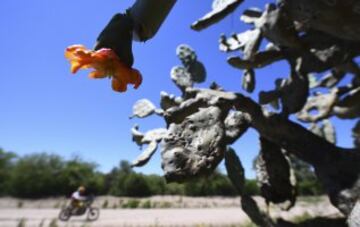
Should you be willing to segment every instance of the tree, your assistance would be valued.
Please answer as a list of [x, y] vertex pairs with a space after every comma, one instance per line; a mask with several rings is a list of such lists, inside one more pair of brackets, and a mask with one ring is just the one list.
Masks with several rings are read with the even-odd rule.
[[314, 172], [311, 166], [307, 163], [291, 155], [288, 157], [290, 157], [293, 169], [298, 183], [297, 184], [298, 195], [318, 195], [323, 194], [325, 193], [322, 187], [318, 181]]
[[132, 173], [127, 176], [124, 182], [123, 188], [123, 192], [125, 196], [136, 197], [143, 197], [150, 196], [151, 194], [151, 190], [149, 185], [144, 176], [141, 174]]
[[66, 195], [68, 196], [81, 185], [86, 187], [87, 193], [94, 194], [101, 194], [105, 192], [104, 186], [104, 177], [101, 173], [96, 170], [97, 166], [95, 163], [83, 161], [80, 157], [77, 157], [65, 162], [63, 168], [59, 177], [58, 182], [60, 183], [59, 188], [62, 195]]
[[0, 148], [0, 196], [8, 194], [9, 190], [9, 183], [11, 175], [12, 167], [13, 169], [14, 160], [16, 157], [16, 155], [15, 154], [11, 152], [7, 152]]
[[36, 198], [49, 196], [54, 195], [60, 195], [61, 190], [59, 190], [61, 184], [60, 175], [63, 169], [64, 162], [63, 162], [62, 158], [56, 155], [48, 155], [44, 153], [40, 153], [22, 157], [18, 159], [13, 168], [10, 181], [10, 187], [11, 189], [10, 194], [17, 197]]
[[150, 189], [150, 194], [153, 195], [162, 195], [166, 194], [166, 184], [165, 180], [161, 176], [153, 174], [149, 175], [146, 175], [145, 179]]
[[[355, 58], [360, 55], [359, 6], [358, 2], [350, 0], [339, 1], [315, 0], [278, 0], [276, 4], [268, 4], [263, 11], [252, 8], [244, 11], [241, 20], [251, 26], [250, 30], [228, 37], [220, 36], [220, 50], [225, 52], [242, 51], [242, 56], [228, 57], [228, 64], [243, 71], [243, 89], [247, 92], [253, 92], [255, 87], [256, 69], [263, 68], [275, 62], [286, 60], [291, 69], [287, 78], [276, 79], [274, 91], [259, 91], [259, 102], [255, 101], [241, 93], [225, 91], [215, 83], [209, 88], [197, 88], [193, 85], [205, 80], [206, 70], [191, 47], [184, 45], [178, 47], [177, 54], [183, 65], [171, 69], [171, 78], [182, 92], [182, 96], [178, 97], [162, 92], [159, 110], [148, 100], [139, 100], [134, 106], [134, 115], [142, 118], [155, 113], [164, 118], [167, 124], [167, 128], [151, 130], [145, 133], [140, 132], [138, 127], [132, 128], [133, 140], [140, 145], [149, 144], [145, 150], [132, 165], [139, 166], [146, 164], [156, 150], [158, 142], [162, 142], [162, 166], [167, 182], [184, 181], [210, 174], [224, 157], [226, 162], [229, 177], [242, 197], [242, 207], [256, 224], [263, 226], [272, 226], [276, 224], [265, 214], [261, 213], [256, 204], [243, 189], [245, 183], [243, 167], [235, 152], [227, 147], [242, 136], [249, 127], [258, 131], [261, 148], [256, 162], [257, 178], [263, 196], [268, 203], [281, 203], [289, 201], [289, 208], [296, 203], [296, 182], [289, 155], [293, 155], [312, 166], [319, 181], [329, 196], [331, 203], [354, 223], [352, 215], [360, 212], [360, 154], [359, 150], [360, 82], [360, 70]], [[196, 31], [202, 30], [218, 22], [241, 4], [244, 0], [230, 0], [226, 1], [214, 0], [213, 10], [191, 26]], [[336, 146], [335, 130], [330, 121], [333, 116], [342, 119], [354, 119], [359, 121], [353, 131], [355, 148], [348, 149]], [[341, 82], [345, 75], [349, 75], [353, 78], [347, 85]], [[309, 124], [309, 129], [304, 128], [304, 124]]]
[[185, 194], [191, 196], [216, 196], [214, 195], [223, 196], [234, 196], [236, 195], [236, 191], [235, 189], [227, 177], [222, 174], [217, 170], [215, 170], [211, 175], [205, 178], [195, 180], [191, 181], [185, 183]]
[[19, 157], [12, 165], [10, 176], [6, 182], [8, 183], [8, 190], [7, 194], [18, 197], [31, 198], [40, 198], [52, 196], [68, 196], [81, 185], [84, 185], [89, 193], [94, 193], [98, 194], [103, 192], [103, 175], [96, 171], [96, 166], [95, 164], [83, 161], [79, 158], [75, 158], [66, 162], [61, 156], [43, 153], [35, 153], [37, 154], [28, 155], [23, 157]]
[[124, 184], [126, 179], [130, 174], [134, 174], [134, 172], [131, 168], [129, 163], [126, 161], [122, 161], [119, 163], [119, 167], [116, 167], [112, 169], [110, 173], [105, 176], [105, 190], [109, 193], [113, 195], [120, 196], [126, 196], [126, 194], [124, 190]]
[[136, 173], [132, 170], [129, 162], [123, 160], [120, 162], [119, 167], [114, 168], [109, 174], [105, 176], [105, 190], [109, 193], [116, 196], [122, 196], [139, 197], [148, 196], [152, 194], [160, 194], [157, 187], [161, 187], [161, 185], [152, 185], [154, 177], [150, 176], [151, 177]]

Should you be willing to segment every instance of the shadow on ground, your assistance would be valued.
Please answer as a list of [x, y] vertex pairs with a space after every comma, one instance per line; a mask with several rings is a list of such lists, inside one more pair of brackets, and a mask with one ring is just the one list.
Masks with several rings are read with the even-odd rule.
[[345, 218], [328, 218], [318, 217], [320, 218], [316, 218], [300, 222], [301, 223], [293, 223], [280, 219], [278, 221], [278, 227], [325, 227], [323, 226], [330, 227], [347, 227], [346, 220]]

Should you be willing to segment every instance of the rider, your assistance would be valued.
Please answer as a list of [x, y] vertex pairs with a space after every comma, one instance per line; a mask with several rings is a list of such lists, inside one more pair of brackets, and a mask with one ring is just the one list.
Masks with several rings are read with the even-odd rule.
[[74, 192], [71, 197], [71, 206], [74, 208], [81, 208], [84, 204], [83, 202], [87, 200], [89, 198], [85, 195], [86, 189], [84, 186], [80, 186], [77, 191]]

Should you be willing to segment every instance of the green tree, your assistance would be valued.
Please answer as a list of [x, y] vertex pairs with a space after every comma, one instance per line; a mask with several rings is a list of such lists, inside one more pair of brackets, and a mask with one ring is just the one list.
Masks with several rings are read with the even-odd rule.
[[260, 195], [260, 190], [258, 184], [257, 186], [257, 181], [253, 179], [249, 179], [251, 180], [246, 180], [245, 183], [244, 189], [244, 193], [248, 195]]
[[43, 153], [38, 153], [36, 154], [28, 155], [17, 159], [12, 168], [9, 183], [9, 194], [18, 197], [35, 198], [53, 196], [58, 196], [69, 195], [80, 185], [84, 185], [90, 193], [94, 193], [98, 194], [103, 192], [103, 175], [96, 171], [96, 164], [83, 161], [79, 158], [75, 158], [69, 161], [65, 161], [61, 156]]
[[232, 196], [236, 195], [236, 192], [233, 186], [229, 180], [227, 176], [224, 175], [217, 170], [213, 173], [213, 174], [206, 178], [198, 179], [195, 181], [190, 181], [186, 183], [185, 184], [185, 194], [191, 196], [211, 196], [215, 195], [228, 196]]
[[174, 183], [167, 183], [165, 186], [165, 190], [164, 194], [167, 195], [185, 195], [185, 189], [184, 184]]
[[297, 181], [297, 186], [298, 194], [301, 195], [316, 195], [325, 194], [325, 192], [317, 178], [312, 167], [307, 163], [293, 156], [290, 156], [292, 165], [295, 172], [295, 174]]
[[71, 160], [66, 162], [63, 168], [62, 172], [60, 176], [59, 183], [61, 182], [60, 189], [61, 187], [62, 194], [68, 195], [81, 185], [86, 186], [88, 193], [100, 194], [104, 193], [104, 179], [103, 175], [96, 170], [97, 164], [90, 162], [86, 162], [82, 160], [78, 157], [76, 157]]
[[163, 177], [162, 177], [158, 175], [152, 174], [150, 175], [146, 175], [145, 179], [150, 189], [151, 195], [164, 195], [166, 191], [166, 183]]
[[147, 182], [144, 175], [135, 173], [132, 173], [127, 176], [124, 182], [123, 188], [124, 190], [123, 192], [125, 196], [136, 197], [140, 197], [149, 196], [151, 195], [151, 191], [150, 187]]
[[26, 197], [30, 198], [51, 196], [55, 195], [59, 195], [59, 178], [61, 173], [63, 169], [64, 163], [63, 159], [59, 156], [55, 155], [50, 155], [43, 153], [28, 155], [18, 159], [12, 170], [11, 179], [9, 183], [11, 188], [10, 194], [14, 196], [21, 197]]
[[124, 160], [119, 163], [119, 167], [116, 167], [112, 169], [110, 173], [105, 176], [105, 189], [109, 194], [117, 196], [123, 196], [127, 193], [124, 192], [124, 184], [126, 179], [129, 175], [134, 173], [135, 172], [131, 169], [129, 161], [124, 161]]
[[11, 175], [11, 173], [14, 163], [16, 156], [15, 154], [11, 152], [7, 152], [0, 148], [0, 195], [5, 195], [8, 193], [9, 189], [9, 183]]

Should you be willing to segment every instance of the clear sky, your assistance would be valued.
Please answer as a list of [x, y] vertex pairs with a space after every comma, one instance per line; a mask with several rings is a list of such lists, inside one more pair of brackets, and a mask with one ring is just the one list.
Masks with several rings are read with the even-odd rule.
[[[199, 86], [207, 87], [212, 81], [216, 81], [227, 90], [241, 91], [241, 71], [231, 68], [226, 62], [227, 55], [218, 51], [218, 41], [220, 33], [229, 34], [245, 30], [246, 26], [239, 21], [239, 17], [244, 9], [251, 6], [264, 7], [265, 0], [247, 1], [221, 23], [201, 32], [195, 32], [190, 29], [190, 24], [210, 10], [211, 0], [196, 1], [190, 0], [179, 0], [155, 38], [145, 43], [134, 43], [135, 67], [142, 71], [143, 83], [137, 91], [131, 88], [125, 93], [112, 92], [109, 80], [88, 80], [86, 71], [81, 71], [75, 76], [70, 74], [69, 64], [64, 57], [64, 50], [68, 45], [81, 44], [92, 47], [98, 34], [115, 12], [122, 12], [134, 2], [129, 0], [76, 0], [72, 1], [54, 0], [0, 0], [0, 7], [0, 73], [0, 147], [6, 150], [13, 151], [21, 155], [42, 151], [59, 154], [67, 158], [78, 155], [86, 160], [98, 162], [101, 171], [108, 171], [123, 159], [131, 161], [141, 152], [131, 140], [130, 129], [135, 123], [140, 123], [140, 129], [145, 131], [152, 128], [165, 126], [163, 120], [155, 116], [150, 118], [129, 120], [134, 102], [142, 98], [149, 98], [154, 104], [159, 105], [160, 91], [164, 90], [170, 93], [180, 94], [169, 78], [170, 69], [180, 63], [175, 54], [176, 47], [182, 43], [187, 43], [197, 51], [198, 57], [206, 66], [208, 74], [207, 81]], [[256, 132], [251, 129], [234, 147], [242, 160], [248, 177], [254, 177], [251, 167], [253, 158], [259, 150]], [[288, 68], [285, 63], [278, 63], [257, 72], [257, 88], [252, 97], [257, 100], [257, 91], [268, 90], [273, 88], [275, 78], [287, 76]], [[353, 121], [335, 121], [338, 132], [339, 145], [348, 147], [353, 146], [350, 131]], [[161, 173], [159, 151], [147, 166], [137, 170], [146, 173]]]

